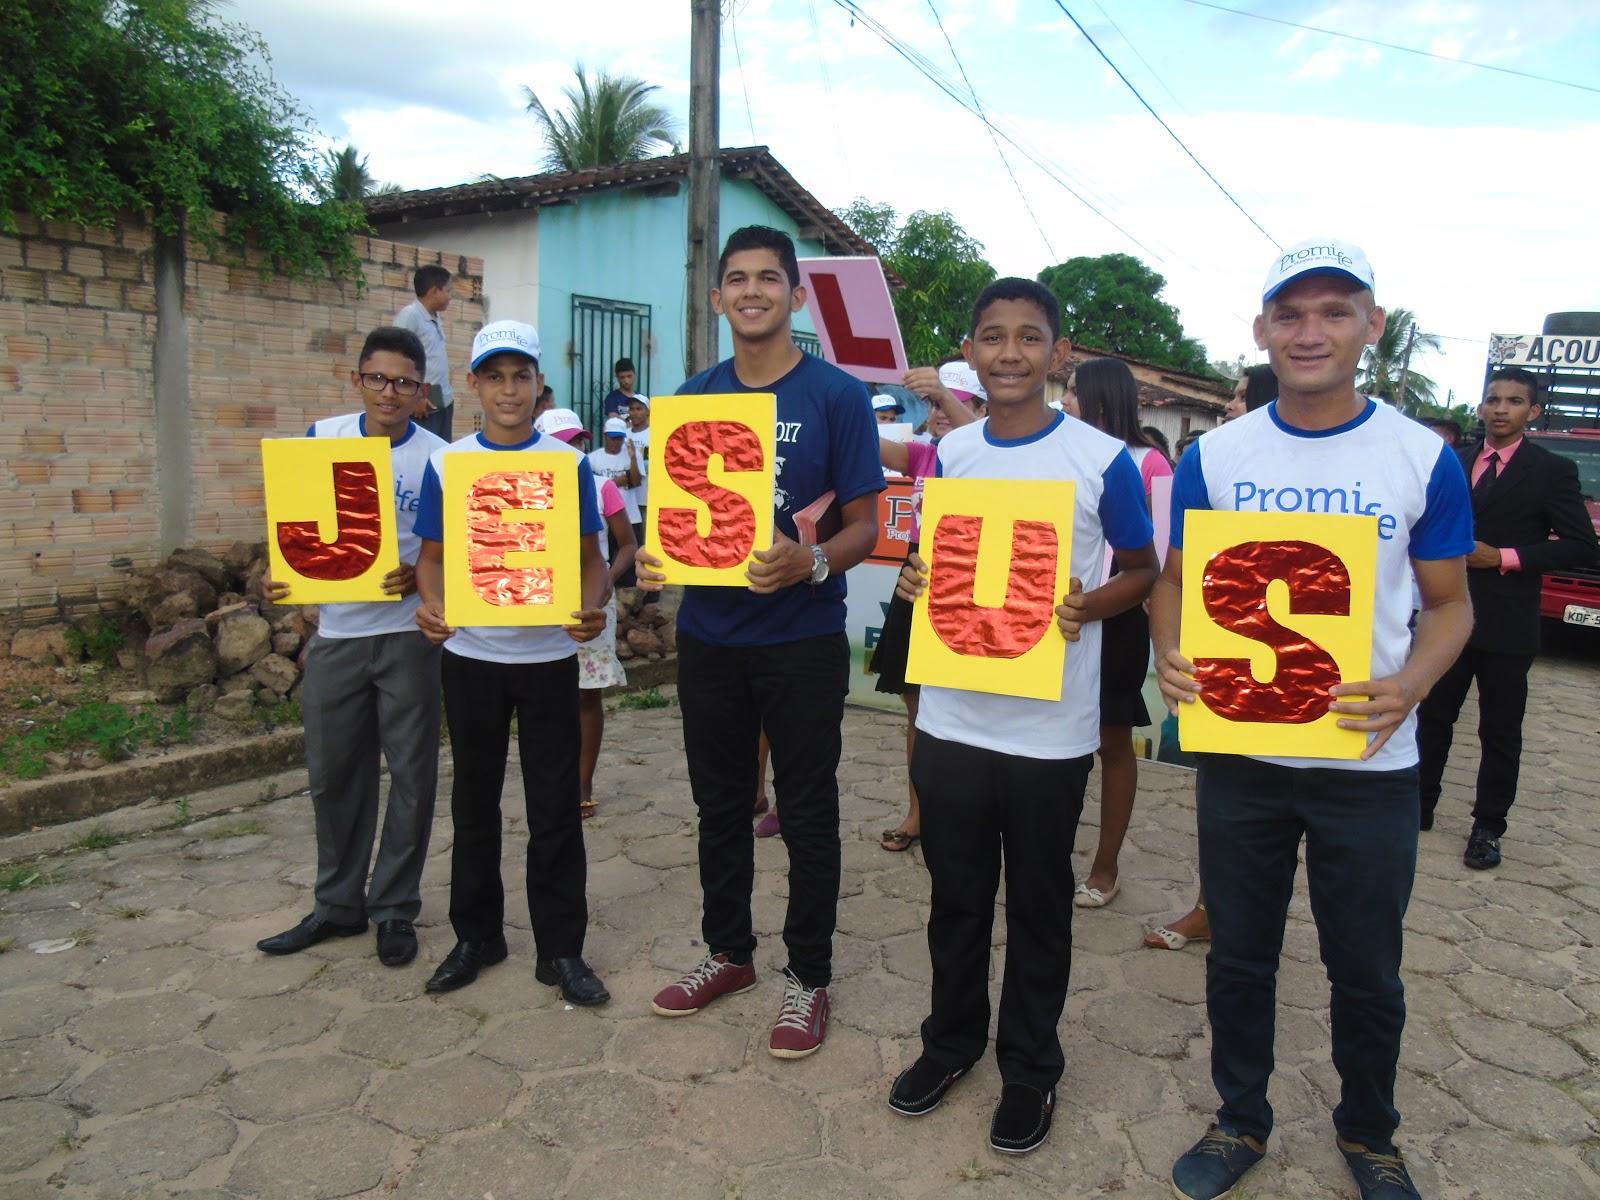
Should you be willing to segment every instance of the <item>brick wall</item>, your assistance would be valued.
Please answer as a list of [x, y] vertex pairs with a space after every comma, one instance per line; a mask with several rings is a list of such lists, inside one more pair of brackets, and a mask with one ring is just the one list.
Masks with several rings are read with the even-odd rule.
[[[157, 328], [154, 239], [148, 225], [131, 219], [110, 230], [18, 218], [19, 231], [0, 240], [0, 621], [36, 620], [117, 603], [123, 574], [161, 557], [153, 351]], [[186, 543], [222, 549], [233, 541], [265, 537], [258, 445], [263, 436], [299, 436], [313, 419], [356, 408], [347, 379], [367, 329], [386, 323], [412, 298], [411, 275], [418, 265], [438, 262], [454, 273], [454, 297], [445, 318], [458, 399], [465, 390], [464, 367], [472, 334], [482, 322], [482, 260], [358, 237], [367, 289], [324, 281], [294, 281], [213, 259], [194, 241], [187, 246], [182, 317], [188, 338], [189, 451], [185, 465], [192, 482]]]

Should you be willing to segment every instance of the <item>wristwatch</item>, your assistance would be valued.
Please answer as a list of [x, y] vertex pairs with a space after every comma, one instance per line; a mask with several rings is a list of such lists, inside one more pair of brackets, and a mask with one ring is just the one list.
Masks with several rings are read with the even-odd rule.
[[822, 546], [813, 544], [810, 548], [813, 559], [813, 567], [809, 581], [813, 586], [820, 585], [828, 578], [830, 571], [830, 565]]

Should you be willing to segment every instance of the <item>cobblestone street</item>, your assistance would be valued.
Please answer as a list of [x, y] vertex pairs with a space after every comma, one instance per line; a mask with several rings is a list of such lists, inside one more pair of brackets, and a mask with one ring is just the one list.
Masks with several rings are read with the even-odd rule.
[[[1034, 1156], [1005, 1161], [987, 1149], [988, 1119], [1000, 1085], [991, 1054], [934, 1116], [906, 1122], [884, 1105], [889, 1080], [915, 1057], [930, 977], [924, 925], [929, 884], [918, 853], [885, 854], [877, 838], [904, 806], [903, 719], [851, 709], [841, 770], [844, 858], [831, 1033], [821, 1053], [797, 1063], [772, 1059], [764, 1043], [780, 999], [786, 855], [779, 839], [759, 843], [755, 909], [762, 986], [688, 1020], [664, 1021], [649, 1014], [652, 992], [702, 955], [691, 802], [676, 708], [612, 713], [587, 837], [591, 922], [588, 955], [615, 997], [599, 1011], [572, 1010], [534, 980], [519, 848], [520, 779], [506, 790], [511, 959], [457, 994], [428, 998], [421, 985], [453, 941], [448, 924], [448, 776], [442, 783], [415, 964], [395, 971], [377, 964], [370, 935], [271, 960], [252, 946], [309, 912], [314, 855], [310, 802], [303, 792], [111, 844], [28, 861], [49, 880], [0, 896], [0, 1200], [98, 1196], [521, 1200], [539, 1197], [1165, 1197], [1171, 1160], [1202, 1131], [1211, 1108], [1201, 946], [1173, 954], [1140, 948], [1146, 926], [1188, 909], [1196, 887], [1192, 776], [1165, 766], [1144, 766], [1118, 900], [1076, 919], [1073, 988], [1062, 1027], [1068, 1063], [1051, 1140]], [[1409, 1015], [1399, 1088], [1400, 1140], [1424, 1196], [1441, 1200], [1577, 1200], [1600, 1193], [1600, 658], [1577, 653], [1542, 659], [1534, 670], [1522, 784], [1499, 870], [1477, 875], [1461, 865], [1476, 757], [1469, 703], [1435, 830], [1423, 835], [1406, 951]], [[1277, 1130], [1247, 1197], [1353, 1197], [1327, 1118], [1338, 1088], [1329, 1057], [1327, 994], [1301, 875], [1279, 980]], [[1092, 799], [1080, 833], [1078, 871], [1098, 831]], [[59, 954], [30, 950], [50, 939], [78, 939]]]

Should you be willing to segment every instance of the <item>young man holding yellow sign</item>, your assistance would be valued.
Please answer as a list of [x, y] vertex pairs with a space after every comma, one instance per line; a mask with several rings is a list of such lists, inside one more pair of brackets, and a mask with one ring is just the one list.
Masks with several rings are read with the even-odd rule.
[[[1152, 599], [1152, 631], [1161, 688], [1170, 708], [1193, 703], [1257, 731], [1326, 720], [1369, 738], [1355, 759], [1200, 754], [1196, 797], [1202, 890], [1208, 904], [1213, 942], [1207, 960], [1207, 1004], [1212, 1033], [1212, 1077], [1222, 1102], [1213, 1126], [1173, 1167], [1174, 1193], [1193, 1200], [1225, 1197], [1264, 1154], [1273, 1119], [1266, 1092], [1273, 1067], [1276, 973], [1301, 839], [1305, 838], [1310, 901], [1330, 982], [1333, 1059], [1343, 1086], [1333, 1117], [1338, 1143], [1364, 1200], [1413, 1200], [1418, 1195], [1392, 1138], [1399, 1122], [1393, 1092], [1406, 1009], [1400, 969], [1404, 918], [1415, 870], [1420, 802], [1413, 710], [1458, 654], [1472, 628], [1464, 562], [1474, 545], [1467, 481], [1455, 456], [1431, 431], [1357, 392], [1353, 383], [1363, 348], [1379, 339], [1386, 317], [1373, 298], [1373, 276], [1363, 252], [1348, 243], [1321, 239], [1294, 247], [1273, 261], [1254, 328], [1279, 380], [1279, 399], [1204, 435], [1179, 463], [1174, 484], [1170, 552]], [[1206, 571], [1230, 575], [1206, 600], [1211, 625], [1252, 633], [1275, 673], [1180, 651], [1197, 633], [1183, 623], [1185, 515], [1195, 511], [1286, 514], [1276, 539], [1230, 546], [1210, 560]], [[1360, 516], [1378, 544], [1369, 680], [1342, 680], [1308, 630], [1355, 608], [1358, 597], [1332, 595], [1328, 584], [1336, 550], [1299, 540], [1295, 513]], [[1413, 645], [1409, 625], [1413, 571], [1424, 602]]]
[[[995, 1046], [1003, 1086], [988, 1136], [993, 1150], [1017, 1155], [1033, 1151], [1048, 1137], [1064, 1056], [1057, 1031], [1070, 981], [1074, 887], [1070, 858], [1100, 728], [1101, 622], [1145, 600], [1158, 568], [1140, 473], [1122, 442], [1045, 404], [1047, 376], [1064, 365], [1071, 344], [1060, 336], [1060, 303], [1038, 282], [1012, 278], [991, 283], [977, 299], [964, 351], [987, 395], [989, 417], [946, 434], [923, 502], [921, 545], [903, 568], [897, 594], [916, 603], [907, 680], [921, 683], [911, 775], [920, 801], [924, 855], [933, 883], [928, 939], [932, 969], [931, 1008], [921, 1028], [923, 1053], [892, 1085], [888, 1105], [901, 1116], [920, 1117], [937, 1109], [948, 1089], [982, 1057], [988, 1043], [991, 931], [1002, 866], [1006, 883], [1007, 942]], [[1120, 571], [1107, 582], [1099, 577], [1108, 542]], [[983, 602], [999, 593], [1000, 574], [1007, 575], [1002, 606]]]
[[[505, 960], [504, 893], [501, 872], [501, 802], [512, 717], [517, 721], [528, 830], [526, 889], [537, 954], [536, 977], [576, 1005], [598, 1005], [610, 996], [581, 956], [587, 924], [585, 852], [581, 827], [579, 690], [576, 647], [603, 632], [609, 583], [597, 536], [601, 526], [591, 468], [579, 449], [534, 431], [533, 406], [541, 387], [539, 335], [531, 325], [506, 320], [482, 327], [473, 341], [469, 381], [484, 411], [484, 430], [435, 451], [425, 475], [416, 529], [423, 542], [416, 573], [421, 600], [416, 622], [430, 640], [445, 647], [441, 675], [454, 764], [450, 919], [458, 941], [425, 985], [428, 992], [445, 992], [469, 985], [483, 969]], [[513, 561], [560, 537], [553, 528], [522, 540], [517, 533], [534, 523], [516, 520], [545, 506], [564, 510], [551, 521], [573, 521], [580, 539], [581, 606], [568, 625], [449, 625], [446, 620], [446, 540], [455, 515], [445, 510], [451, 456], [487, 451], [503, 453], [546, 451], [575, 459], [575, 496], [538, 497], [538, 482], [528, 477], [517, 505], [508, 505], [490, 543], [468, 551], [485, 562], [487, 581], [531, 607], [539, 589], [562, 591], [571, 585]], [[479, 580], [450, 579], [451, 588], [474, 589]], [[497, 599], [510, 611], [520, 601], [508, 594]]]
[[[832, 944], [841, 871], [837, 769], [849, 666], [843, 577], [874, 545], [877, 497], [884, 484], [865, 384], [793, 345], [790, 318], [806, 304], [793, 242], [779, 230], [754, 225], [732, 233], [723, 249], [713, 303], [729, 324], [735, 356], [685, 383], [679, 393], [737, 398], [742, 394], [776, 396], [774, 534], [770, 548], [756, 549], [740, 587], [689, 586], [678, 618], [679, 688], [687, 761], [699, 819], [699, 862], [704, 901], [702, 931], [708, 952], [701, 964], [656, 995], [652, 1008], [661, 1016], [689, 1016], [720, 996], [756, 987], [751, 907], [754, 861], [751, 803], [757, 792], [757, 751], [761, 730], [767, 731], [790, 865], [788, 910], [783, 937], [789, 954], [782, 1007], [768, 1045], [774, 1057], [800, 1058], [820, 1048], [826, 1033]], [[831, 491], [841, 511], [838, 531], [817, 545], [800, 545], [795, 516]], [[661, 508], [664, 480], [674, 469], [673, 446], [665, 437], [656, 442], [654, 507]], [[640, 586], [661, 586], [663, 564], [652, 545], [637, 558]]]
[[[403, 966], [416, 958], [417, 942], [413, 924], [420, 910], [420, 880], [427, 853], [436, 796], [439, 719], [439, 651], [416, 630], [417, 597], [413, 570], [421, 542], [414, 531], [420, 485], [430, 455], [445, 443], [411, 419], [422, 393], [426, 356], [417, 336], [401, 327], [381, 327], [368, 334], [350, 381], [362, 411], [320, 420], [307, 429], [308, 438], [385, 438], [391, 459], [400, 566], [385, 574], [378, 586], [389, 599], [324, 604], [306, 657], [301, 699], [318, 853], [314, 910], [295, 927], [256, 943], [267, 954], [294, 954], [329, 938], [360, 935], [371, 918], [377, 922], [377, 953], [384, 966]], [[380, 752], [390, 767], [390, 786], [376, 863], [371, 858], [378, 817]], [[290, 603], [292, 585], [288, 579], [269, 579], [263, 587], [268, 601]]]

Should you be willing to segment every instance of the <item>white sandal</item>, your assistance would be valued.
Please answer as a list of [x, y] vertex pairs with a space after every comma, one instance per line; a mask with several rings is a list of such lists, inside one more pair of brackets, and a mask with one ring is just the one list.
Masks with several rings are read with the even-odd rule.
[[1089, 909], [1101, 908], [1110, 904], [1120, 892], [1120, 878], [1107, 890], [1089, 887], [1086, 883], [1079, 882], [1075, 887], [1073, 903], [1075, 907]]

